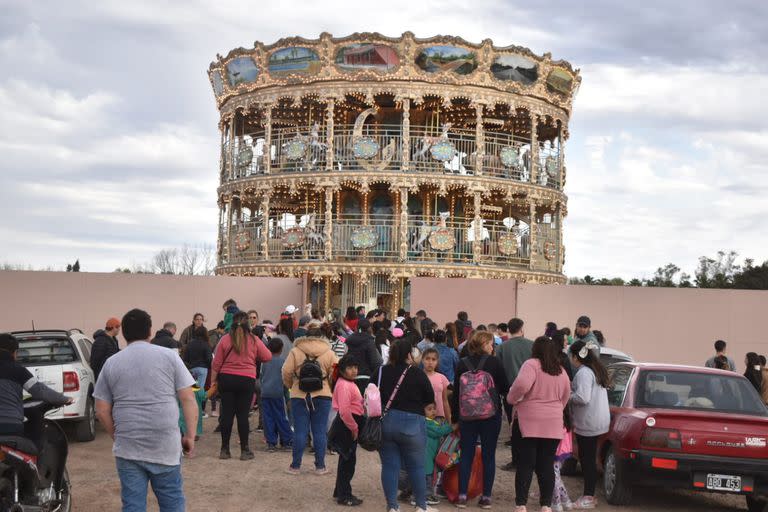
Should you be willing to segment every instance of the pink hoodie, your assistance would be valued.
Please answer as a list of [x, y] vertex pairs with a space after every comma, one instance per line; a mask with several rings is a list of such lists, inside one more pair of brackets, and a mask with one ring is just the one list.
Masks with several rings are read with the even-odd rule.
[[332, 400], [332, 408], [337, 411], [342, 420], [349, 430], [357, 437], [358, 431], [358, 426], [352, 415], [363, 415], [364, 411], [363, 404], [363, 398], [357, 385], [353, 382], [339, 376], [334, 389]]
[[563, 411], [567, 404], [570, 396], [570, 384], [567, 374], [564, 370], [557, 376], [549, 375], [542, 370], [539, 359], [531, 358], [523, 364], [517, 377], [508, 393], [507, 400], [513, 406], [523, 437], [553, 439], [562, 439], [564, 430], [563, 419]]
[[239, 354], [233, 349], [232, 341], [230, 335], [226, 334], [221, 339], [216, 348], [212, 365], [212, 381], [220, 373], [257, 378], [256, 366], [256, 362], [265, 362], [272, 360], [272, 354], [258, 337], [248, 334], [245, 345], [246, 349], [241, 351]]

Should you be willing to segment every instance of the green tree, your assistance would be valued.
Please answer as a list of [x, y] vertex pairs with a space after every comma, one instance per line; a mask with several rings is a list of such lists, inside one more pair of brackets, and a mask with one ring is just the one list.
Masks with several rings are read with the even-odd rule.
[[79, 259], [77, 259], [75, 263], [72, 266], [72, 272], [79, 272], [80, 270], [80, 266]]
[[653, 287], [677, 287], [674, 279], [681, 269], [677, 266], [671, 263], [670, 263], [663, 267], [659, 267], [656, 271], [653, 278], [647, 281], [646, 282], [646, 286]]
[[699, 265], [694, 275], [696, 285], [700, 288], [732, 288], [734, 276], [741, 270], [740, 266], [735, 263], [738, 255], [734, 250], [727, 253], [723, 251], [718, 251], [716, 258], [710, 258], [705, 256], [699, 257]]
[[743, 270], [736, 274], [733, 279], [733, 288], [740, 289], [763, 290], [768, 290], [768, 261], [765, 261], [762, 265], [756, 266], [753, 265], [753, 260], [747, 259]]

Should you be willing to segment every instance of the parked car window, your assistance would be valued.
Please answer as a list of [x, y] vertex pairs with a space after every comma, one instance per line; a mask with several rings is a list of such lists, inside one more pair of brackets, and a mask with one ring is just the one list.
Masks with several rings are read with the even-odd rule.
[[82, 339], [78, 341], [83, 357], [86, 361], [90, 362], [91, 348], [91, 344], [86, 340]]
[[632, 359], [616, 354], [600, 354], [600, 360], [604, 367], [615, 363], [624, 362], [630, 362]]
[[44, 338], [40, 339], [19, 340], [19, 348], [17, 354], [17, 360], [20, 364], [33, 366], [44, 364], [61, 364], [74, 362], [79, 359], [75, 349], [70, 340], [63, 338]]
[[768, 411], [753, 387], [746, 380], [739, 376], [724, 376], [707, 373], [687, 372], [647, 371], [641, 374], [638, 391], [638, 402], [640, 406], [659, 408], [707, 410], [766, 416]]
[[611, 387], [608, 392], [609, 405], [619, 407], [622, 405], [626, 391], [628, 382], [632, 372], [632, 367], [624, 366], [616, 366], [608, 368], [608, 372], [611, 379]]

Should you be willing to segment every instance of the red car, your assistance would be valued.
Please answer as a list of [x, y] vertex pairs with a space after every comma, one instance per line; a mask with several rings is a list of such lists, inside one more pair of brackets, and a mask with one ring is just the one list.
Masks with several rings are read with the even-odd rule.
[[745, 495], [749, 512], [768, 511], [768, 410], [756, 391], [746, 378], [733, 372], [695, 367], [627, 362], [611, 365], [608, 370], [614, 383], [608, 395], [611, 406], [611, 425], [609, 433], [602, 438], [598, 454], [604, 470], [604, 487], [608, 502], [615, 505], [625, 505], [630, 502], [634, 485], [648, 485]]

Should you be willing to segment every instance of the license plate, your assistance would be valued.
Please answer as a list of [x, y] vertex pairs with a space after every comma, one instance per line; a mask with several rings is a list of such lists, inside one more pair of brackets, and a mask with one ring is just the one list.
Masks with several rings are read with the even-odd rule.
[[707, 474], [706, 487], [709, 490], [732, 492], [741, 492], [742, 488], [742, 477], [740, 476], [713, 474]]

